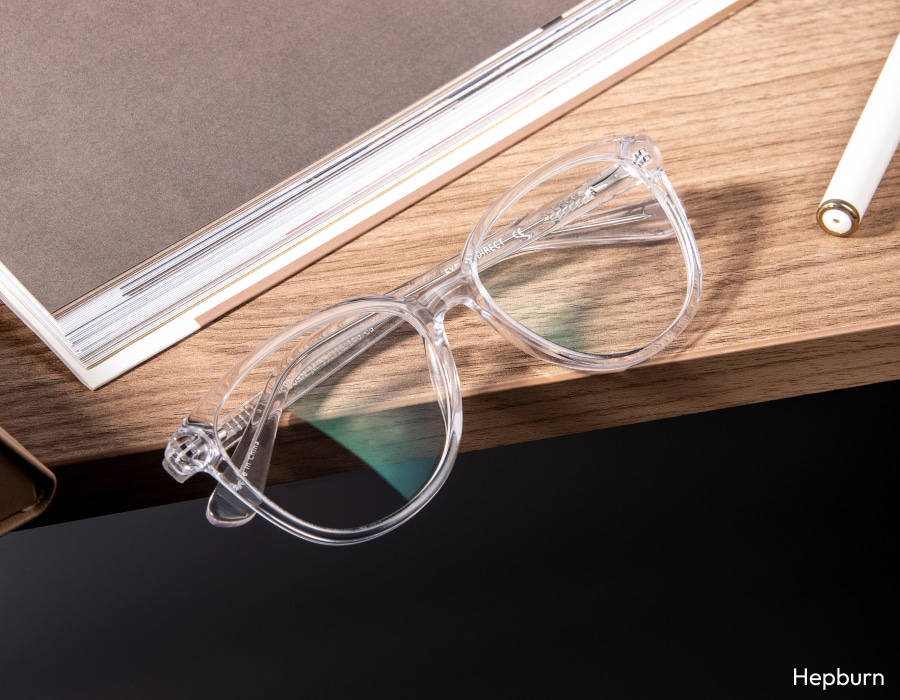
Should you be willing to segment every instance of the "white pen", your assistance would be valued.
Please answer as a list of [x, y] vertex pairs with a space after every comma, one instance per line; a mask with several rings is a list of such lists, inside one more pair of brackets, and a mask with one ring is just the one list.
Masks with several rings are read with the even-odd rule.
[[818, 223], [826, 232], [838, 236], [849, 236], [857, 229], [886, 170], [900, 142], [900, 36], [898, 36], [879, 76], [836, 169], [817, 212]]

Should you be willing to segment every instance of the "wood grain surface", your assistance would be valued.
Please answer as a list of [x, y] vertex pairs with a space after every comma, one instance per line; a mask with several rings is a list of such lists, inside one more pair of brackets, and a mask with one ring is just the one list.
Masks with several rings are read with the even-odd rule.
[[0, 307], [0, 424], [57, 473], [60, 489], [43, 522], [90, 516], [209, 493], [211, 481], [177, 485], [159, 466], [162, 447], [176, 426], [211, 383], [244, 353], [295, 318], [348, 298], [383, 292], [459, 251], [473, 223], [498, 194], [537, 165], [578, 145], [616, 135], [646, 132], [660, 144], [670, 178], [683, 201], [696, 234], [704, 269], [704, 291], [699, 312], [683, 336], [657, 359], [622, 373], [585, 376], [540, 363], [508, 346], [469, 312], [454, 311], [446, 324], [464, 389], [464, 451], [694, 412], [900, 378], [900, 157], [895, 157], [856, 236], [844, 239], [825, 235], [815, 224], [816, 209], [900, 26], [900, 4], [893, 0], [847, 2], [758, 0], [740, 12], [329, 256], [95, 393], [85, 389], [6, 307]]

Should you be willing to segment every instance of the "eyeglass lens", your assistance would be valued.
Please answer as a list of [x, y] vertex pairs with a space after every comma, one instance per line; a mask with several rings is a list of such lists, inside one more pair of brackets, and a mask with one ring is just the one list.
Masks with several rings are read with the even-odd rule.
[[[390, 331], [335, 371], [334, 357], [346, 353], [345, 346], [317, 347], [317, 328], [298, 339], [297, 344], [313, 346], [270, 387], [283, 405], [281, 416], [272, 418], [279, 423], [265, 480], [265, 495], [281, 508], [318, 527], [350, 529], [378, 522], [403, 508], [424, 487], [436, 469], [444, 449], [447, 432], [445, 416], [431, 377], [422, 336], [406, 322], [381, 316], [378, 320]], [[372, 318], [360, 318], [361, 328], [372, 328]], [[246, 448], [234, 461], [247, 464]], [[250, 375], [246, 380], [251, 387], [258, 379]], [[238, 390], [233, 401], [241, 401]]]
[[677, 317], [688, 293], [687, 267], [672, 226], [651, 190], [638, 178], [609, 163], [595, 162], [558, 173], [513, 201], [483, 238], [483, 247], [513, 248], [509, 242], [529, 240], [509, 255], [484, 256], [475, 260], [482, 284], [495, 303], [526, 329], [564, 348], [594, 355], [618, 355], [639, 349], [663, 333]]

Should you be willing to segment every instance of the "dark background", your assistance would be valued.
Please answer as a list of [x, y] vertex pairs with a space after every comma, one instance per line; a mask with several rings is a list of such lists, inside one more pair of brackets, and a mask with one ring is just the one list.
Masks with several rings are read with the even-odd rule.
[[246, 696], [459, 698], [463, 697], [768, 698], [820, 697], [822, 687], [793, 687], [793, 670], [879, 672], [887, 679], [885, 688], [828, 688], [830, 698], [898, 697], [897, 571], [899, 381], [460, 455], [450, 481], [432, 503], [410, 523], [374, 542], [340, 549], [311, 545], [258, 521], [234, 531], [207, 526], [200, 501], [15, 532], [0, 540], [0, 698], [225, 698]]

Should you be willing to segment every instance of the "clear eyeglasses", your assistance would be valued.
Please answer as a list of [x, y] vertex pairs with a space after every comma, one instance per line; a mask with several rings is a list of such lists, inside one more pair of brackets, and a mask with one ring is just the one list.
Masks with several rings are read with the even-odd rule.
[[701, 296], [701, 267], [695, 239], [681, 204], [664, 172], [658, 147], [644, 135], [600, 141], [553, 160], [522, 179], [492, 205], [474, 227], [461, 254], [386, 294], [341, 303], [295, 322], [249, 353], [211, 388], [177, 430], [166, 449], [164, 467], [180, 483], [200, 471], [219, 481], [206, 509], [209, 521], [218, 526], [239, 526], [257, 514], [296, 536], [322, 543], [345, 544], [376, 538], [404, 522], [425, 505], [445, 482], [456, 455], [462, 428], [462, 404], [457, 373], [443, 327], [447, 310], [461, 304], [475, 312], [517, 348], [549, 362], [590, 373], [619, 370], [651, 357], [675, 339], [691, 320]]

